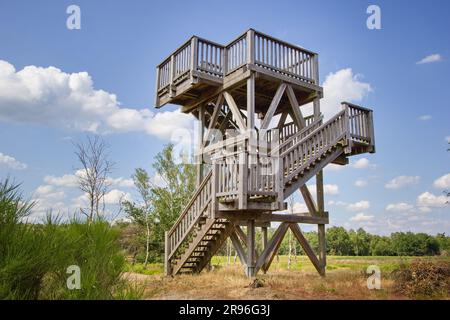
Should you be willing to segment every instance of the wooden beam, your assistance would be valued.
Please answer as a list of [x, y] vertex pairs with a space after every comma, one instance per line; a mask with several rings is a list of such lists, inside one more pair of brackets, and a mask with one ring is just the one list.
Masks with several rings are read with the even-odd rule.
[[255, 267], [255, 229], [254, 220], [248, 220], [247, 227], [247, 277], [251, 277], [255, 276], [256, 272]]
[[231, 111], [234, 116], [240, 130], [244, 132], [246, 131], [246, 125], [241, 113], [235, 102], [233, 98], [229, 92], [225, 91], [224, 94], [225, 99]]
[[256, 266], [256, 272], [261, 268], [267, 271], [275, 255], [278, 250], [284, 236], [289, 226], [289, 223], [282, 223], [275, 232], [272, 237], [264, 251], [262, 252], [257, 261]]
[[205, 146], [213, 132], [213, 130], [216, 124], [218, 118], [220, 114], [221, 106], [221, 105], [223, 101], [223, 96], [224, 95], [220, 94], [219, 95], [216, 102], [214, 106], [214, 110], [210, 120], [204, 141], [203, 146]]
[[278, 87], [276, 92], [269, 107], [261, 125], [260, 129], [263, 130], [267, 129], [278, 106], [280, 102], [284, 92], [286, 88], [286, 84], [285, 83], [281, 83]]
[[265, 222], [269, 221], [274, 222], [302, 223], [309, 224], [329, 224], [328, 212], [323, 212], [323, 216], [313, 216], [308, 212], [304, 213], [288, 214], [260, 213], [231, 212], [219, 211], [216, 215], [216, 218], [224, 218], [233, 220], [253, 219], [259, 222]]
[[246, 258], [246, 254], [244, 249], [241, 244], [239, 239], [235, 232], [233, 232], [230, 234], [230, 238], [236, 251], [243, 266], [246, 266], [247, 264]]
[[293, 90], [291, 86], [289, 84], [287, 87], [287, 93], [292, 109], [291, 107], [293, 117], [293, 121], [297, 124], [299, 130], [303, 129], [306, 125], [305, 121], [301, 112], [297, 99]]
[[321, 170], [317, 172], [316, 177], [316, 186], [317, 204], [317, 208], [318, 212], [323, 212], [324, 210], [324, 199], [323, 174], [323, 170]]
[[305, 183], [304, 185], [300, 187], [300, 191], [307, 207], [309, 211], [312, 215], [317, 215], [317, 207], [311, 194]]
[[296, 237], [306, 254], [309, 258], [318, 272], [321, 273], [321, 265], [313, 250], [304, 236], [298, 224], [290, 224], [290, 227], [295, 237]]
[[[235, 232], [242, 242], [245, 244], [247, 239], [246, 240], [246, 235], [242, 229], [239, 225], [234, 224], [235, 228]], [[247, 225], [247, 222], [246, 223]]]
[[288, 112], [287, 111], [283, 111], [281, 115], [278, 123], [277, 126], [278, 129], [281, 129], [285, 123], [286, 119], [288, 115]]
[[201, 183], [203, 179], [203, 143], [205, 119], [205, 106], [203, 103], [198, 109], [198, 116], [199, 120], [198, 125], [198, 142], [197, 146], [198, 146], [197, 168], [197, 185], [198, 187]]
[[323, 224], [319, 224], [318, 227], [318, 234], [319, 254], [319, 259], [321, 271], [320, 269], [319, 273], [323, 276], [325, 275], [326, 265], [326, 242], [325, 225]]
[[252, 131], [255, 127], [255, 76], [253, 72], [250, 77], [247, 80], [247, 129]]

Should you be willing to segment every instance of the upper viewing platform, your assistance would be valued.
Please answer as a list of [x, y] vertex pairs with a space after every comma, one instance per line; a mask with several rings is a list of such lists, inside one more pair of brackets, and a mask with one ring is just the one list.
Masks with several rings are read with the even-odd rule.
[[[248, 78], [252, 72], [256, 75], [256, 112], [259, 104], [267, 105], [281, 81], [292, 85], [300, 105], [310, 102], [317, 96], [322, 96], [322, 89], [319, 85], [318, 72], [318, 55], [313, 52], [254, 30], [250, 29], [225, 46], [196, 36], [192, 37], [157, 66], [156, 108], [169, 103], [181, 105], [184, 112], [189, 112], [213, 95], [225, 90], [231, 91], [235, 89], [237, 105], [245, 105], [245, 92], [240, 96], [240, 84]], [[281, 100], [280, 105], [289, 102]]]

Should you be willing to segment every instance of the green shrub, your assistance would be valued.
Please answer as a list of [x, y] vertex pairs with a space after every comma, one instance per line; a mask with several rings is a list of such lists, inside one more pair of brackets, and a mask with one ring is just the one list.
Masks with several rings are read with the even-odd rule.
[[[125, 259], [117, 240], [118, 232], [109, 226], [108, 222], [100, 221], [89, 223], [74, 220], [66, 223], [61, 223], [59, 219], [48, 217], [44, 224], [34, 224], [26, 223], [25, 219], [30, 214], [33, 204], [26, 202], [18, 191], [18, 185], [11, 185], [7, 180], [0, 184], [0, 299], [93, 299], [136, 298], [140, 297], [140, 291], [121, 278], [125, 265]], [[67, 268], [72, 265], [77, 265], [80, 269], [81, 288], [71, 290], [67, 289], [67, 278], [72, 274], [67, 274]]]

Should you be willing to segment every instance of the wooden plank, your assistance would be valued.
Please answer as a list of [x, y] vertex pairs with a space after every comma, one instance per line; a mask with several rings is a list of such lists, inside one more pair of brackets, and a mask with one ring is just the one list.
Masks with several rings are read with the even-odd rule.
[[312, 215], [317, 215], [317, 207], [311, 194], [306, 184], [300, 187], [300, 191], [302, 195], [306, 205], [309, 211]]
[[247, 277], [251, 277], [255, 276], [256, 272], [255, 267], [255, 229], [254, 220], [248, 220], [247, 227]]
[[318, 227], [318, 234], [319, 254], [320, 269], [319, 273], [322, 275], [325, 275], [326, 265], [326, 242], [325, 225], [323, 224], [319, 224]]
[[287, 93], [291, 106], [292, 114], [294, 118], [293, 120], [297, 125], [299, 130], [303, 129], [306, 125], [305, 121], [301, 112], [298, 101], [292, 88], [289, 84], [286, 89], [287, 89]]
[[221, 110], [221, 105], [223, 101], [223, 96], [224, 95], [220, 94], [219, 95], [216, 102], [214, 106], [214, 110], [210, 120], [204, 141], [203, 145], [204, 147], [209, 140], [212, 134]]
[[241, 113], [234, 100], [234, 99], [229, 92], [225, 91], [223, 94], [232, 113], [233, 114], [238, 125], [240, 130], [244, 132], [246, 131], [246, 125]]
[[298, 224], [290, 224], [290, 227], [294, 235], [297, 239], [302, 247], [304, 251], [311, 261], [318, 272], [321, 273], [322, 271], [321, 265], [313, 250], [304, 236]]
[[247, 80], [247, 129], [252, 131], [255, 127], [255, 75], [253, 72], [250, 77]]
[[283, 94], [286, 88], [286, 84], [285, 83], [281, 83], [278, 87], [276, 92], [268, 109], [260, 128], [263, 130], [267, 129], [278, 106], [281, 100]]
[[230, 234], [230, 238], [236, 251], [241, 262], [243, 266], [246, 266], [247, 264], [246, 257], [246, 253], [238, 237], [235, 232], [233, 232]]
[[275, 232], [271, 240], [266, 249], [267, 251], [263, 252], [259, 258], [256, 266], [256, 270], [259, 270], [259, 268], [263, 268], [263, 270], [268, 270], [276, 254], [289, 227], [289, 223], [282, 223], [279, 227]]

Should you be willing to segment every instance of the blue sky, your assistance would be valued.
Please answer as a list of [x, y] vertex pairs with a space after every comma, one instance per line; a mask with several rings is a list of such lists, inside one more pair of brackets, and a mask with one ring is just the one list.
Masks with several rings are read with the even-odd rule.
[[[330, 168], [325, 170], [325, 183], [329, 185], [326, 198], [331, 224], [354, 228], [361, 226], [372, 232], [384, 234], [401, 230], [450, 233], [450, 209], [444, 204], [443, 189], [450, 189], [450, 152], [446, 152], [450, 131], [450, 45], [448, 39], [450, 2], [446, 1], [415, 2], [407, 1], [281, 1], [264, 3], [260, 1], [179, 1], [165, 2], [135, 1], [10, 1], [0, 0], [0, 178], [10, 176], [23, 183], [24, 194], [40, 201], [38, 216], [48, 207], [64, 212], [77, 206], [82, 199], [73, 184], [73, 174], [77, 165], [71, 141], [80, 141], [88, 131], [98, 130], [111, 146], [111, 157], [116, 163], [111, 203], [121, 192], [135, 196], [129, 180], [134, 168], [143, 167], [150, 170], [153, 157], [168, 141], [173, 127], [190, 125], [190, 120], [177, 112], [177, 106], [167, 106], [161, 110], [154, 110], [155, 66], [193, 34], [221, 43], [226, 43], [250, 27], [312, 50], [319, 53], [320, 78], [324, 85], [324, 108], [333, 108], [341, 100], [351, 100], [374, 110], [377, 153], [352, 158], [349, 166], [340, 169]], [[76, 3], [81, 9], [81, 30], [66, 29], [66, 7]], [[381, 30], [369, 30], [366, 26], [367, 8], [372, 3], [381, 8]], [[75, 100], [61, 100], [68, 89], [69, 78], [71, 89], [76, 88]], [[20, 91], [31, 86], [38, 90], [32, 93]], [[417, 63], [430, 55], [428, 63]], [[303, 206], [297, 197], [298, 209]], [[60, 108], [66, 102], [68, 109]]]

